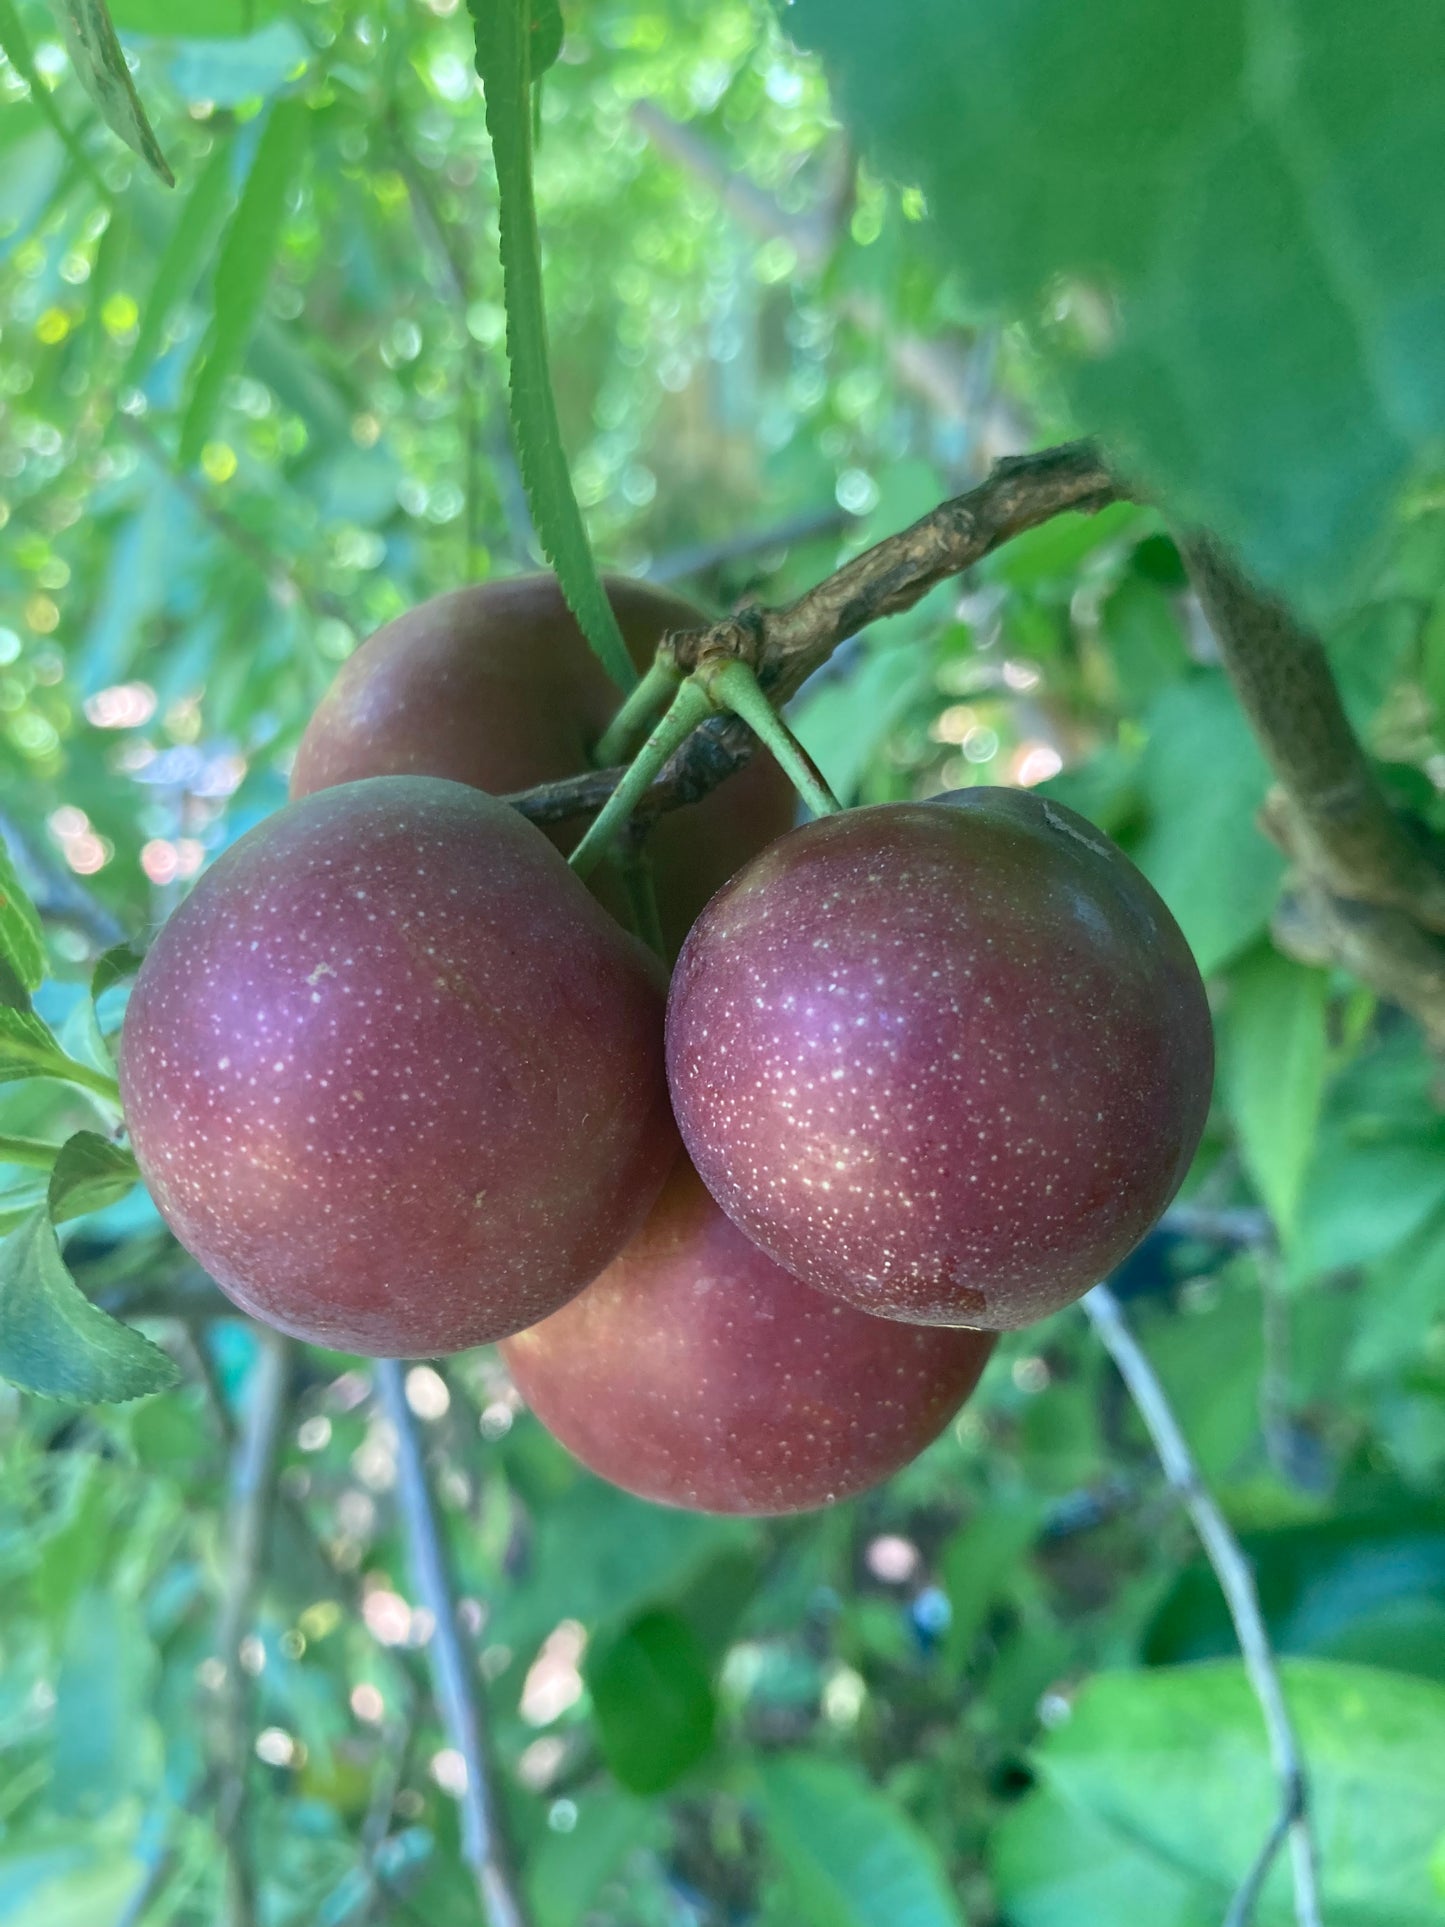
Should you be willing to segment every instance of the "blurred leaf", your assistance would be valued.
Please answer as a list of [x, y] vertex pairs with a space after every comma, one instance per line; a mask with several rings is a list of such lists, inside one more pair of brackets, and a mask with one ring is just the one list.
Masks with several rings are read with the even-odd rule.
[[1199, 673], [1169, 688], [1148, 713], [1148, 739], [1138, 772], [1150, 811], [1149, 827], [1132, 854], [1178, 919], [1202, 972], [1209, 976], [1263, 931], [1284, 869], [1283, 858], [1257, 827], [1254, 818], [1267, 786], [1266, 764], [1222, 674]]
[[207, 263], [214, 257], [218, 230], [230, 199], [234, 154], [233, 142], [220, 139], [185, 197], [161, 253], [142, 309], [136, 337], [127, 358], [122, 379], [133, 384], [141, 380], [160, 350], [179, 306], [191, 296]]
[[948, 1889], [934, 1850], [924, 1835], [884, 1796], [843, 1765], [816, 1758], [796, 1755], [762, 1760], [756, 1772], [760, 1819], [769, 1843], [785, 1870], [801, 1920], [813, 1927], [960, 1927], [962, 1912]]
[[[1008, 1916], [1022, 1927], [1116, 1923], [1124, 1907], [1132, 1919], [1139, 1894], [1159, 1894], [1170, 1910], [1162, 1916], [1194, 1927], [1198, 1896], [1217, 1921], [1278, 1810], [1278, 1790], [1260, 1714], [1240, 1663], [1232, 1660], [1148, 1673], [1099, 1675], [1082, 1689], [1069, 1720], [1046, 1736], [1034, 1757], [1044, 1787], [1001, 1825], [993, 1845], [993, 1869]], [[1445, 1690], [1423, 1680], [1352, 1666], [1297, 1660], [1284, 1666], [1286, 1692], [1310, 1772], [1311, 1806], [1321, 1850], [1325, 1917], [1366, 1927], [1439, 1927], [1441, 1902], [1430, 1875], [1430, 1857], [1445, 1826], [1445, 1789], [1436, 1766], [1445, 1753]], [[1087, 1815], [1118, 1863], [1106, 1892], [1080, 1862], [1080, 1827], [1066, 1816]], [[1286, 1855], [1271, 1873], [1257, 1917], [1260, 1927], [1285, 1927], [1294, 1917]]]
[[618, 1781], [636, 1793], [655, 1794], [674, 1784], [709, 1751], [713, 1740], [716, 1708], [706, 1652], [691, 1627], [673, 1611], [655, 1610], [639, 1616], [621, 1630], [594, 1640], [587, 1650], [583, 1672], [595, 1714], [602, 1751]]
[[1433, 1324], [1445, 1311], [1445, 1216], [1436, 1213], [1414, 1236], [1371, 1268], [1365, 1287], [1356, 1300], [1348, 1368], [1352, 1377], [1370, 1379], [1405, 1370], [1421, 1356]]
[[293, 19], [276, 19], [245, 37], [220, 40], [195, 39], [184, 43], [173, 52], [168, 63], [169, 81], [189, 101], [213, 101], [218, 107], [235, 108], [270, 98], [298, 79], [312, 63], [313, 47]]
[[1126, 576], [1101, 604], [1100, 627], [1120, 692], [1131, 709], [1144, 708], [1185, 672], [1187, 661], [1179, 616], [1172, 596], [1147, 576], [1137, 573]]
[[475, 27], [476, 65], [484, 86], [486, 117], [498, 177], [500, 234], [513, 431], [530, 510], [544, 551], [555, 570], [567, 602], [608, 674], [624, 693], [635, 685], [638, 677], [598, 574], [567, 465], [549, 367], [547, 328], [531, 168], [532, 84], [541, 71], [535, 63], [560, 47], [556, 0], [467, 0]]
[[249, 34], [280, 10], [280, 0], [113, 0], [112, 17], [120, 32], [168, 38], [226, 38]]
[[1303, 1192], [1297, 1236], [1289, 1252], [1289, 1273], [1296, 1281], [1377, 1261], [1413, 1237], [1445, 1203], [1445, 1125], [1363, 1133], [1349, 1114], [1341, 1115], [1332, 1103], [1320, 1131]]
[[901, 646], [867, 649], [845, 674], [830, 673], [806, 690], [789, 710], [789, 722], [840, 798], [854, 797], [869, 763], [911, 702], [929, 683], [928, 653], [911, 640]]
[[951, 1615], [945, 1648], [956, 1665], [967, 1665], [993, 1603], [1003, 1594], [1037, 1536], [1045, 1511], [1044, 1502], [1030, 1491], [1025, 1490], [989, 1501], [946, 1545], [940, 1558], [940, 1577], [950, 1605]]
[[1297, 964], [1268, 947], [1260, 947], [1233, 970], [1221, 1030], [1223, 1080], [1248, 1171], [1284, 1239], [1293, 1229], [1320, 1112], [1325, 1076], [1327, 974]]
[[47, 1208], [0, 1242], [0, 1375], [29, 1393], [81, 1402], [122, 1402], [174, 1386], [181, 1377], [174, 1363], [145, 1337], [99, 1310], [82, 1295], [66, 1268]]
[[526, 1885], [538, 1927], [572, 1927], [585, 1918], [619, 1863], [636, 1847], [661, 1836], [665, 1824], [659, 1807], [614, 1788], [583, 1789], [578, 1800], [576, 1825], [567, 1833], [548, 1832], [527, 1854]]
[[1445, 171], [1445, 15], [1408, 6], [1385, 11], [1363, 42], [1351, 0], [1325, 0], [1300, 17], [1255, 16], [1237, 3], [1202, 9], [1029, 0], [1008, 12], [955, 0], [917, 0], [882, 38], [870, 0], [796, 0], [785, 16], [789, 32], [830, 64], [844, 116], [903, 178], [923, 185], [948, 255], [978, 298], [1013, 315], [1036, 313], [1046, 292], [1068, 317], [1055, 333], [1081, 421], [1108, 435], [1131, 472], [1148, 477], [1176, 518], [1216, 528], [1258, 572], [1317, 610], [1345, 596], [1379, 539], [1393, 498], [1445, 422], [1440, 279], [1445, 226], [1423, 184]]
[[132, 1607], [104, 1590], [83, 1594], [71, 1612], [61, 1653], [56, 1687], [53, 1760], [56, 1810], [63, 1816], [96, 1818], [138, 1783], [141, 1777], [141, 1731], [152, 1652]]
[[140, 1172], [130, 1151], [90, 1131], [80, 1130], [65, 1142], [55, 1160], [49, 1183], [49, 1201], [52, 1221], [56, 1224], [104, 1207], [126, 1195], [140, 1179]]
[[32, 1845], [22, 1839], [0, 1843], [0, 1917], [7, 1927], [95, 1927], [121, 1919], [124, 1906], [144, 1872], [137, 1860], [121, 1849], [88, 1837], [77, 1837], [57, 1829], [56, 1834]]
[[30, 992], [38, 988], [45, 975], [46, 965], [43, 937], [39, 918], [22, 885], [4, 843], [0, 840], [0, 962], [8, 966], [25, 991]]
[[[1387, 1505], [1241, 1536], [1253, 1572], [1272, 1643], [1277, 1652], [1341, 1660], [1419, 1674], [1445, 1683], [1445, 1511], [1401, 1492]], [[1214, 1573], [1201, 1558], [1182, 1571], [1148, 1627], [1143, 1650], [1150, 1664], [1156, 1666], [1233, 1654], [1238, 1643]]]
[[100, 188], [101, 183], [92, 163], [81, 142], [61, 113], [48, 85], [39, 75], [22, 21], [13, 0], [0, 0], [0, 49], [29, 89], [29, 97], [57, 134], [66, 150], [95, 187]]
[[104, 0], [51, 0], [52, 9], [62, 32], [77, 75], [112, 130], [143, 159], [168, 186], [175, 180], [141, 103]]
[[310, 133], [310, 112], [300, 97], [279, 100], [270, 111], [238, 203], [221, 240], [213, 282], [211, 322], [190, 373], [190, 384], [180, 433], [178, 462], [187, 469], [199, 459], [230, 379], [240, 369], [253, 330], [260, 315], [285, 217], [288, 197], [303, 164]]

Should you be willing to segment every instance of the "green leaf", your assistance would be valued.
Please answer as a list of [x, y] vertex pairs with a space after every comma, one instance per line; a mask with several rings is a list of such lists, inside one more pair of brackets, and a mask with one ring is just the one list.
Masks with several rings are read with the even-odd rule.
[[49, 1203], [53, 1222], [57, 1224], [108, 1205], [127, 1195], [141, 1177], [132, 1153], [94, 1132], [83, 1130], [72, 1135], [61, 1148], [53, 1166], [49, 1183]]
[[309, 111], [299, 97], [280, 100], [271, 110], [237, 206], [222, 239], [214, 277], [211, 322], [190, 373], [190, 385], [180, 435], [178, 459], [184, 468], [199, 459], [230, 378], [240, 369], [253, 330], [261, 314], [269, 274], [284, 222], [288, 193], [302, 166], [310, 131]]
[[144, 959], [142, 952], [129, 943], [121, 943], [104, 952], [95, 965], [91, 982], [91, 995], [93, 1002], [98, 1003], [108, 990], [135, 975]]
[[0, 840], [0, 961], [7, 965], [26, 992], [35, 991], [44, 979], [46, 964], [42, 932], [39, 918], [22, 885], [4, 843]]
[[913, 0], [881, 29], [873, 0], [798, 0], [783, 14], [790, 34], [829, 63], [842, 113], [896, 173], [923, 186], [945, 250], [976, 298], [1014, 315], [1066, 309], [1054, 343], [1082, 422], [1113, 440], [1129, 472], [1147, 477], [1178, 519], [1213, 527], [1242, 551], [1252, 569], [1317, 608], [1342, 596], [1378, 538], [1402, 482], [1445, 425], [1445, 209], [1423, 185], [1445, 174], [1445, 12], [1406, 5], [1375, 14], [1365, 36], [1354, 0], [1320, 0], [1310, 7], [1160, 6], [1153, 0], [1021, 0], [1004, 12], [979, 0]]
[[1105, 600], [1100, 608], [1100, 625], [1119, 689], [1130, 711], [1144, 709], [1184, 672], [1187, 662], [1179, 617], [1171, 594], [1144, 575], [1137, 573], [1126, 576]]
[[83, 1296], [66, 1268], [47, 1206], [0, 1243], [0, 1375], [27, 1392], [79, 1402], [123, 1402], [174, 1386], [181, 1377], [174, 1363], [145, 1337], [103, 1313]]
[[1256, 827], [1255, 816], [1268, 784], [1267, 766], [1222, 675], [1205, 671], [1171, 686], [1154, 705], [1147, 718], [1149, 737], [1137, 774], [1150, 810], [1150, 825], [1132, 855], [1178, 919], [1202, 972], [1210, 975], [1263, 932], [1284, 870], [1283, 858]]
[[167, 185], [174, 185], [174, 178], [140, 100], [104, 0], [50, 0], [77, 75], [111, 129], [144, 160]]
[[661, 1812], [652, 1805], [618, 1789], [602, 1786], [579, 1793], [576, 1825], [567, 1833], [546, 1832], [531, 1843], [526, 1860], [526, 1884], [538, 1927], [574, 1927], [585, 1918], [619, 1863], [637, 1846], [656, 1840], [666, 1826]]
[[810, 1757], [794, 1756], [763, 1761], [757, 1775], [760, 1816], [765, 1834], [787, 1875], [801, 1920], [815, 1927], [959, 1927], [963, 1916], [947, 1885], [932, 1844], [888, 1799], [842, 1765]]
[[45, 1023], [31, 1011], [0, 1002], [0, 1084], [52, 1073], [50, 1068], [64, 1058], [58, 1041]]
[[253, 32], [280, 11], [278, 0], [113, 0], [112, 15], [117, 29], [123, 33], [163, 38], [190, 39], [238, 38]]
[[1019, 1572], [1040, 1530], [1045, 1509], [1043, 1500], [1024, 1490], [987, 1504], [947, 1544], [940, 1559], [940, 1577], [952, 1610], [945, 1648], [956, 1665], [968, 1664], [992, 1604], [1006, 1593], [1011, 1578]]
[[1223, 1081], [1248, 1172], [1272, 1215], [1282, 1239], [1293, 1231], [1319, 1117], [1325, 1077], [1327, 980], [1325, 973], [1298, 964], [1263, 946], [1241, 962], [1230, 978], [1229, 996], [1221, 1028]]
[[677, 1613], [660, 1609], [642, 1614], [621, 1630], [594, 1640], [587, 1653], [583, 1675], [593, 1704], [602, 1751], [618, 1781], [635, 1793], [655, 1794], [674, 1784], [710, 1750], [713, 1741], [716, 1707], [707, 1655], [693, 1629]]
[[179, 306], [191, 296], [216, 247], [216, 237], [231, 196], [234, 150], [231, 143], [221, 139], [197, 176], [177, 216], [159, 260], [143, 308], [136, 338], [127, 359], [122, 380], [136, 384], [151, 366], [166, 339], [169, 326]]
[[[1259, 1710], [1239, 1661], [1223, 1661], [1169, 1670], [1098, 1676], [1079, 1695], [1069, 1720], [1046, 1737], [1034, 1758], [1044, 1786], [997, 1830], [992, 1868], [1008, 1919], [1018, 1927], [1112, 1927], [1122, 1917], [1167, 1921], [1184, 1927], [1218, 1919], [1278, 1811], [1279, 1794]], [[1441, 1903], [1429, 1862], [1445, 1826], [1445, 1785], [1438, 1768], [1445, 1751], [1445, 1689], [1418, 1678], [1327, 1662], [1291, 1661], [1284, 1668], [1287, 1697], [1309, 1768], [1312, 1813], [1320, 1846], [1325, 1918], [1362, 1927], [1439, 1927]], [[1268, 1878], [1257, 1927], [1286, 1927], [1293, 1917], [1286, 1855]]]
[[65, 148], [97, 190], [103, 192], [103, 186], [91, 160], [76, 134], [62, 115], [49, 87], [39, 75], [24, 27], [13, 0], [0, 0], [0, 49], [29, 88], [30, 98], [57, 134]]
[[569, 473], [550, 375], [538, 229], [532, 182], [532, 85], [540, 71], [534, 61], [556, 51], [553, 0], [468, 0], [475, 28], [477, 70], [483, 80], [487, 126], [493, 146], [500, 198], [499, 218], [513, 431], [529, 507], [544, 551], [555, 569], [564, 597], [608, 674], [624, 693], [636, 685], [637, 675], [599, 577]]
[[53, 1728], [54, 1806], [61, 1816], [96, 1819], [140, 1781], [142, 1723], [145, 1715], [145, 1695], [153, 1654], [133, 1607], [104, 1590], [92, 1590], [82, 1595], [71, 1612], [60, 1655]]

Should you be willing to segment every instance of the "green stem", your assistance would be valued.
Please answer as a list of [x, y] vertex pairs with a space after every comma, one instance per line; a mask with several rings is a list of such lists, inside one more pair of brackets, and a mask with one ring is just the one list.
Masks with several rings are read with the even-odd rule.
[[0, 1134], [0, 1163], [44, 1170], [50, 1170], [62, 1146], [48, 1141]]
[[706, 691], [693, 678], [683, 682], [666, 714], [653, 730], [616, 789], [568, 860], [579, 877], [589, 875], [626, 825], [654, 779], [680, 745], [710, 713], [713, 706]]
[[618, 861], [618, 868], [625, 888], [634, 929], [637, 937], [666, 962], [667, 948], [662, 926], [652, 865], [645, 849], [637, 848], [622, 855]]
[[597, 745], [593, 758], [596, 768], [608, 768], [627, 759], [636, 749], [681, 684], [682, 674], [675, 661], [666, 656], [657, 656], [617, 712]]
[[810, 809], [819, 816], [840, 812], [842, 807], [817, 766], [770, 703], [751, 668], [739, 659], [726, 659], [699, 670], [714, 705], [727, 710], [745, 721], [775, 758]]
[[63, 1053], [44, 1069], [43, 1074], [77, 1085], [99, 1099], [119, 1114], [122, 1108], [119, 1087], [116, 1079], [94, 1069]]

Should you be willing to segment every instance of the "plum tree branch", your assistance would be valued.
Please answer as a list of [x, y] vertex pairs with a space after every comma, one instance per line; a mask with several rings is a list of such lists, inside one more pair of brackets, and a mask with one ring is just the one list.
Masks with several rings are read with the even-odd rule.
[[1304, 1761], [1285, 1698], [1250, 1566], [1222, 1511], [1205, 1484], [1156, 1372], [1134, 1335], [1112, 1290], [1100, 1283], [1081, 1302], [1095, 1332], [1112, 1359], [1152, 1441], [1166, 1479], [1183, 1504], [1224, 1595], [1253, 1692], [1261, 1708], [1281, 1795], [1278, 1817], [1232, 1899], [1223, 1927], [1248, 1927], [1269, 1869], [1286, 1838], [1290, 1846], [1298, 1927], [1322, 1927], [1317, 1849], [1312, 1826]]
[[[1067, 511], [1093, 512], [1128, 496], [1092, 443], [1077, 442], [999, 461], [984, 481], [853, 559], [797, 600], [781, 609], [748, 608], [705, 629], [673, 633], [666, 641], [682, 671], [689, 672], [706, 658], [737, 657], [751, 665], [774, 707], [784, 704], [844, 640], [872, 621], [910, 609], [938, 584], [965, 571], [1006, 541]], [[752, 731], [735, 717], [714, 716], [697, 728], [650, 785], [643, 807], [651, 814], [697, 800], [745, 764], [756, 745]], [[626, 774], [621, 767], [598, 770], [508, 796], [506, 800], [536, 823], [547, 823], [600, 810]]]
[[1216, 636], [1225, 667], [1280, 786], [1265, 810], [1268, 829], [1297, 864], [1297, 891], [1276, 933], [1285, 947], [1312, 960], [1338, 962], [1418, 1018], [1437, 1047], [1445, 1044], [1445, 851], [1437, 840], [1395, 809], [1376, 778], [1344, 710], [1323, 643], [1274, 598], [1248, 581], [1217, 541], [1197, 535], [1181, 543], [1193, 583]]
[[255, 1927], [255, 1891], [248, 1834], [250, 1766], [249, 1695], [240, 1658], [242, 1642], [255, 1610], [277, 1488], [280, 1448], [295, 1349], [292, 1341], [258, 1326], [258, 1354], [249, 1389], [249, 1402], [233, 1458], [231, 1486], [223, 1533], [229, 1564], [215, 1635], [219, 1668], [210, 1747], [216, 1784], [215, 1824], [225, 1858], [225, 1927]]
[[413, 1580], [421, 1600], [433, 1617], [434, 1630], [428, 1649], [436, 1700], [448, 1737], [465, 1764], [466, 1783], [461, 1800], [462, 1852], [476, 1879], [486, 1927], [528, 1927], [528, 1918], [505, 1830], [501, 1797], [476, 1678], [463, 1649], [458, 1627], [456, 1593], [448, 1563], [441, 1524], [429, 1484], [416, 1422], [406, 1398], [404, 1368], [397, 1360], [378, 1360], [375, 1368], [379, 1397], [397, 1440], [397, 1491]]

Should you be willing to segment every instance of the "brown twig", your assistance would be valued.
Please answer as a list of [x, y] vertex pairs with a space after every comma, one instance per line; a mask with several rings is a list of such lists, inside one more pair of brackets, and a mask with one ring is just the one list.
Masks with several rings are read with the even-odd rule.
[[1204, 536], [1182, 543], [1192, 581], [1218, 641], [1224, 665], [1280, 786], [1266, 805], [1265, 825], [1296, 863], [1295, 892], [1276, 929], [1282, 946], [1312, 961], [1336, 961], [1416, 1016], [1436, 1044], [1445, 1046], [1445, 848], [1394, 808], [1377, 780], [1344, 710], [1323, 644], [1276, 599], [1249, 582], [1219, 544]]
[[248, 1835], [250, 1766], [249, 1695], [239, 1653], [256, 1605], [277, 1484], [280, 1449], [294, 1350], [292, 1341], [258, 1327], [259, 1351], [249, 1390], [249, 1401], [233, 1460], [231, 1489], [223, 1527], [229, 1568], [217, 1623], [216, 1654], [221, 1669], [216, 1686], [211, 1748], [217, 1787], [215, 1824], [225, 1860], [226, 1927], [256, 1927], [255, 1889]]
[[1156, 1373], [1130, 1328], [1114, 1294], [1103, 1284], [1094, 1287], [1081, 1302], [1094, 1330], [1111, 1357], [1150, 1436], [1166, 1478], [1184, 1505], [1225, 1598], [1251, 1686], [1262, 1712], [1280, 1792], [1279, 1815], [1234, 1895], [1224, 1927], [1248, 1927], [1269, 1868], [1287, 1838], [1290, 1845], [1298, 1927], [1321, 1927], [1317, 1848], [1313, 1835], [1304, 1762], [1286, 1702], [1250, 1566], [1219, 1505], [1206, 1486]]
[[450, 1740], [465, 1765], [466, 1785], [461, 1797], [462, 1855], [475, 1875], [486, 1927], [527, 1927], [528, 1917], [506, 1835], [500, 1793], [475, 1672], [464, 1653], [458, 1627], [456, 1593], [449, 1568], [441, 1524], [429, 1484], [416, 1422], [406, 1399], [404, 1366], [394, 1359], [376, 1361], [377, 1392], [397, 1439], [397, 1496], [406, 1536], [412, 1577], [421, 1600], [433, 1617], [434, 1630], [427, 1649], [438, 1708]]
[[[737, 655], [750, 663], [775, 706], [787, 701], [844, 640], [872, 621], [910, 609], [938, 584], [965, 571], [1006, 541], [1067, 511], [1090, 513], [1127, 496], [1092, 444], [1079, 442], [1000, 461], [981, 485], [933, 510], [909, 528], [875, 545], [791, 604], [779, 610], [751, 608], [704, 629], [671, 635], [665, 640], [685, 671], [707, 656]], [[718, 716], [698, 728], [651, 786], [645, 803], [649, 814], [695, 801], [744, 765], [755, 747], [752, 732], [734, 718]], [[599, 811], [621, 779], [622, 768], [589, 772], [508, 796], [506, 800], [536, 823], [549, 823]]]

